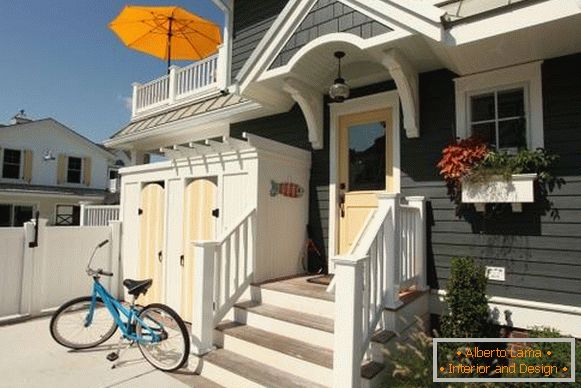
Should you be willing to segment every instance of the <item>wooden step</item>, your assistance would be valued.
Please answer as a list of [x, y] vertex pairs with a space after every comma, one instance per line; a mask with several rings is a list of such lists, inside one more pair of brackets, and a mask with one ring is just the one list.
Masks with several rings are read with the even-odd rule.
[[237, 322], [227, 321], [217, 326], [216, 329], [225, 334], [242, 340], [298, 359], [330, 369], [332, 369], [333, 363], [333, 356], [332, 351], [320, 347], [314, 346], [306, 342], [300, 341], [249, 326]]
[[287, 293], [305, 297], [319, 299], [334, 302], [334, 294], [326, 292], [327, 286], [308, 282], [308, 279], [319, 277], [320, 275], [310, 276], [300, 276], [282, 280], [279, 280], [253, 285], [262, 288]]
[[298, 311], [261, 303], [254, 301], [246, 301], [244, 302], [238, 303], [234, 306], [253, 313], [265, 316], [271, 318], [314, 329], [324, 331], [332, 334], [334, 330], [334, 320], [329, 318], [319, 316]]
[[[225, 371], [214, 378], [219, 379], [223, 379], [225, 385], [232, 386], [225, 379], [227, 372], [238, 375], [244, 380], [250, 381], [260, 386], [268, 387], [295, 388], [322, 388], [323, 386], [280, 370], [273, 367], [229, 351], [224, 349], [218, 349], [202, 357], [205, 364], [209, 363]], [[244, 382], [240, 382], [238, 386], [248, 386]], [[204, 376], [204, 369], [202, 373]]]
[[190, 374], [174, 373], [170, 376], [189, 386], [197, 388], [224, 388], [224, 386], [217, 383], [202, 376], [194, 374], [192, 375]]

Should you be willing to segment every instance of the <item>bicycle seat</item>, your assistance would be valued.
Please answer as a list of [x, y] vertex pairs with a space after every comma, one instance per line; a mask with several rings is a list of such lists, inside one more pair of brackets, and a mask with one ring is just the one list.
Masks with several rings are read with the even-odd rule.
[[147, 291], [151, 286], [153, 281], [152, 279], [140, 280], [124, 279], [123, 284], [127, 289], [129, 294], [133, 295], [133, 296], [137, 297], [141, 294], [145, 295]]

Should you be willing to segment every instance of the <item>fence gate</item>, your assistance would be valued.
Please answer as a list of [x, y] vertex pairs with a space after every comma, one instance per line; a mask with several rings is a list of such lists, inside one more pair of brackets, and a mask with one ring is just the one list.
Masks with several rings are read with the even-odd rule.
[[89, 227], [59, 227], [47, 226], [47, 220], [39, 219], [37, 229], [32, 221], [19, 228], [0, 228], [0, 303], [0, 323], [15, 319], [49, 313], [66, 301], [79, 296], [90, 295], [93, 280], [86, 275], [85, 268], [89, 257], [93, 249], [99, 242], [108, 239], [110, 244], [98, 251], [93, 263], [95, 267], [115, 272], [114, 278], [103, 278], [102, 282], [114, 295], [118, 295], [120, 232], [120, 222], [112, 222], [109, 226]]

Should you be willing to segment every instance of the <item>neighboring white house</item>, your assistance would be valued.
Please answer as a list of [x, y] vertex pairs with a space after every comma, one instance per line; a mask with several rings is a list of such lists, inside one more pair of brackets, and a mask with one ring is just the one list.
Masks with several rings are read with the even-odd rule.
[[110, 177], [115, 178], [116, 170], [127, 163], [126, 158], [115, 155], [51, 118], [32, 120], [25, 117], [22, 111], [12, 119], [10, 125], [0, 127], [0, 227], [17, 226], [32, 218], [38, 209], [41, 218], [47, 218], [52, 225], [75, 225], [79, 223], [80, 215], [80, 202], [103, 203], [110, 189]]

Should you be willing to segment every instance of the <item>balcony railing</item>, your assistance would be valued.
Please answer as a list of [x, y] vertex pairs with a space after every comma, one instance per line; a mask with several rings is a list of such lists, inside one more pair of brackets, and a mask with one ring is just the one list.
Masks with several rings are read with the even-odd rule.
[[156, 110], [160, 110], [167, 106], [182, 102], [202, 96], [212, 91], [218, 90], [221, 83], [220, 58], [224, 56], [219, 53], [217, 54], [182, 68], [175, 66], [170, 67], [169, 74], [144, 84], [134, 83], [133, 88], [132, 113], [133, 118]]

